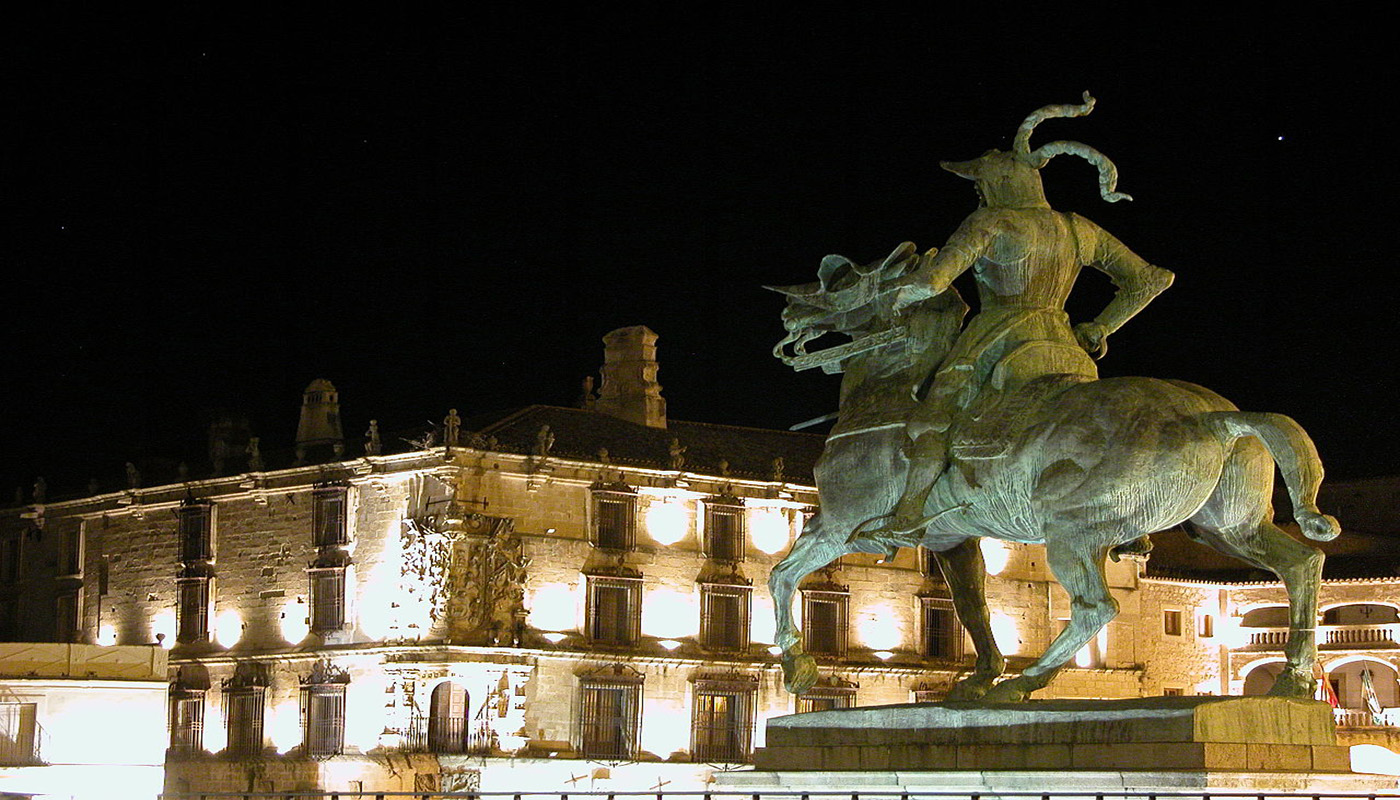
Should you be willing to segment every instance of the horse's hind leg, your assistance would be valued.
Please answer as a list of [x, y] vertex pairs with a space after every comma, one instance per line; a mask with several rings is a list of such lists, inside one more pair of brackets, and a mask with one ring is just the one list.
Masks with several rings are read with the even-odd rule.
[[1296, 540], [1267, 519], [1214, 530], [1199, 523], [1193, 532], [1202, 541], [1218, 550], [1273, 573], [1284, 583], [1289, 599], [1289, 632], [1285, 648], [1287, 663], [1268, 694], [1291, 697], [1311, 698], [1315, 690], [1317, 596], [1324, 557], [1321, 551]]
[[1190, 520], [1194, 537], [1222, 552], [1276, 574], [1284, 584], [1289, 598], [1290, 627], [1285, 649], [1287, 665], [1270, 690], [1270, 694], [1293, 697], [1311, 697], [1315, 689], [1317, 598], [1324, 558], [1322, 551], [1296, 540], [1271, 522], [1272, 510], [1270, 500], [1273, 464], [1253, 439], [1240, 439], [1227, 460], [1217, 487], [1206, 503]]
[[946, 700], [974, 700], [982, 697], [1004, 671], [1005, 661], [997, 646], [992, 632], [985, 590], [985, 563], [981, 552], [979, 539], [971, 538], [946, 551], [933, 553], [950, 591], [958, 618], [971, 637], [977, 657], [974, 672], [955, 683]]
[[1108, 548], [1095, 542], [1112, 539], [1097, 536], [1086, 530], [1047, 539], [1046, 551], [1048, 564], [1058, 581], [1071, 597], [1071, 616], [1068, 624], [1054, 640], [1038, 660], [1019, 675], [995, 685], [982, 698], [990, 702], [1014, 702], [1024, 700], [1033, 692], [1045, 687], [1072, 657], [1118, 614], [1118, 605], [1111, 594], [1104, 575], [1104, 563]]

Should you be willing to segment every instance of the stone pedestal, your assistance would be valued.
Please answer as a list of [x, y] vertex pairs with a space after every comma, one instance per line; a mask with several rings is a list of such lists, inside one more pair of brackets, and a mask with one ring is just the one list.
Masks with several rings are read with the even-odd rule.
[[1316, 701], [1268, 697], [1166, 697], [1108, 701], [1058, 700], [1013, 704], [945, 703], [846, 709], [786, 716], [768, 721], [767, 746], [756, 753], [756, 771], [723, 776], [726, 788], [794, 787], [843, 789], [987, 789], [1007, 791], [1069, 788], [1135, 790], [1202, 788], [1242, 788], [1292, 792], [1315, 786], [1357, 791], [1396, 788], [1396, 778], [1351, 774], [1348, 749], [1337, 744], [1330, 706]]

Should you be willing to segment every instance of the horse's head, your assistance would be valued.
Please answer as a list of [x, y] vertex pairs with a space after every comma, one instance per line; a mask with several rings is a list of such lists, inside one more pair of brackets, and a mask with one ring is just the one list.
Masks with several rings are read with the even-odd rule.
[[781, 317], [787, 335], [773, 348], [774, 356], [791, 365], [794, 358], [807, 354], [806, 344], [828, 333], [861, 334], [887, 327], [893, 315], [891, 303], [892, 281], [906, 273], [913, 265], [918, 252], [912, 243], [904, 242], [882, 261], [860, 265], [841, 255], [826, 255], [818, 270], [818, 282], [797, 285], [764, 287], [788, 297]]

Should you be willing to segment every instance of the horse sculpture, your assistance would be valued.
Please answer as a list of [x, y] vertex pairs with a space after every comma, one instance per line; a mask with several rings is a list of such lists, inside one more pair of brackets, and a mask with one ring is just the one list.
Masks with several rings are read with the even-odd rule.
[[[1279, 466], [1294, 506], [1294, 516], [1307, 539], [1329, 540], [1340, 532], [1336, 521], [1315, 506], [1323, 469], [1312, 442], [1293, 420], [1279, 414], [1241, 412], [1224, 398], [1186, 382], [1136, 377], [1100, 379], [1083, 350], [1103, 352], [1106, 338], [1170, 282], [1170, 274], [1142, 263], [1117, 242], [1077, 215], [1060, 215], [1043, 202], [1037, 170], [1049, 149], [1086, 155], [1107, 177], [1100, 180], [1107, 199], [1126, 197], [1113, 192], [1116, 173], [1104, 157], [1079, 143], [1055, 143], [1034, 153], [1025, 148], [1030, 128], [1046, 117], [1082, 115], [1092, 108], [1091, 98], [1082, 106], [1047, 106], [1023, 123], [1016, 150], [944, 167], [977, 181], [984, 206], [966, 222], [943, 252], [919, 253], [907, 242], [881, 262], [861, 266], [839, 256], [827, 256], [816, 283], [777, 289], [789, 298], [782, 318], [788, 335], [773, 350], [793, 368], [844, 372], [839, 417], [815, 470], [820, 508], [770, 578], [787, 689], [798, 694], [810, 688], [818, 677], [815, 660], [803, 651], [790, 605], [801, 580], [845, 553], [891, 554], [897, 545], [922, 545], [934, 555], [975, 648], [974, 670], [953, 686], [949, 699], [1019, 702], [1043, 686], [1118, 613], [1104, 577], [1104, 558], [1119, 552], [1143, 549], [1147, 535], [1183, 526], [1191, 538], [1275, 574], [1284, 582], [1291, 605], [1286, 668], [1279, 674], [1270, 693], [1294, 697], [1312, 696], [1315, 658], [1316, 592], [1321, 578], [1322, 552], [1293, 539], [1271, 521], [1274, 467]], [[1006, 665], [992, 635], [978, 538], [1045, 544], [1048, 566], [1073, 600], [1069, 624], [1029, 668], [998, 683]], [[1108, 271], [1120, 287], [1119, 297], [1095, 323], [1077, 326], [1072, 339], [1060, 308], [1082, 262]], [[1038, 333], [1019, 340], [991, 326], [1017, 316], [1043, 274], [1023, 271], [1038, 260], [1060, 294], [1037, 299]], [[965, 331], [966, 305], [948, 284], [956, 274], [976, 264], [983, 311]], [[939, 451], [927, 486], [915, 488], [921, 479], [912, 442], [932, 429]], [[806, 345], [828, 332], [851, 335], [851, 343], [810, 353]], [[977, 336], [1002, 348], [966, 346], [970, 331], [988, 317]], [[1154, 287], [1132, 277], [1166, 275]], [[882, 519], [906, 521], [871, 530]], [[1021, 286], [1022, 295], [1008, 294], [1007, 286]]]

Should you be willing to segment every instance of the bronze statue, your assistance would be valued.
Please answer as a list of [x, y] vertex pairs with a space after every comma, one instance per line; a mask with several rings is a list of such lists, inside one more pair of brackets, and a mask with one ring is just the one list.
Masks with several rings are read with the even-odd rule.
[[[791, 619], [790, 602], [801, 578], [846, 552], [890, 554], [899, 546], [923, 545], [935, 555], [978, 653], [975, 670], [955, 687], [949, 699], [1021, 700], [1046, 684], [1118, 611], [1103, 578], [1104, 559], [1111, 553], [1146, 551], [1151, 534], [1182, 524], [1197, 540], [1280, 575], [1292, 604], [1286, 665], [1271, 691], [1277, 695], [1310, 696], [1314, 685], [1316, 595], [1323, 554], [1289, 537], [1270, 521], [1274, 463], [1282, 470], [1303, 534], [1323, 541], [1339, 534], [1337, 523], [1314, 505], [1323, 471], [1314, 446], [1295, 421], [1278, 414], [1246, 413], [1200, 386], [1148, 378], [1099, 379], [1091, 356], [1105, 353], [1107, 338], [1171, 283], [1172, 273], [1149, 265], [1089, 220], [1048, 207], [1037, 170], [1056, 154], [1077, 154], [1098, 166], [1102, 197], [1118, 201], [1116, 168], [1100, 153], [1078, 142], [1056, 142], [1031, 151], [1029, 135], [1043, 119], [1086, 115], [1094, 106], [1087, 92], [1082, 106], [1047, 106], [1026, 118], [1009, 153], [993, 150], [974, 160], [942, 166], [975, 182], [982, 203], [940, 250], [921, 254], [907, 242], [880, 263], [861, 266], [837, 255], [822, 260], [818, 283], [775, 289], [789, 296], [783, 319], [787, 334], [774, 350], [790, 366], [844, 372], [838, 420], [815, 471], [822, 508], [770, 577], [787, 686], [796, 693], [811, 686], [817, 671]], [[1050, 568], [1073, 599], [1071, 621], [1039, 659], [1018, 676], [993, 685], [1005, 667], [991, 634], [978, 536], [1045, 545]], [[1063, 305], [1083, 265], [1106, 271], [1119, 289], [1098, 319], [1071, 327]], [[965, 306], [950, 282], [969, 268], [975, 270], [982, 309], [964, 329]], [[805, 345], [827, 332], [848, 333], [853, 342], [809, 354]]]

